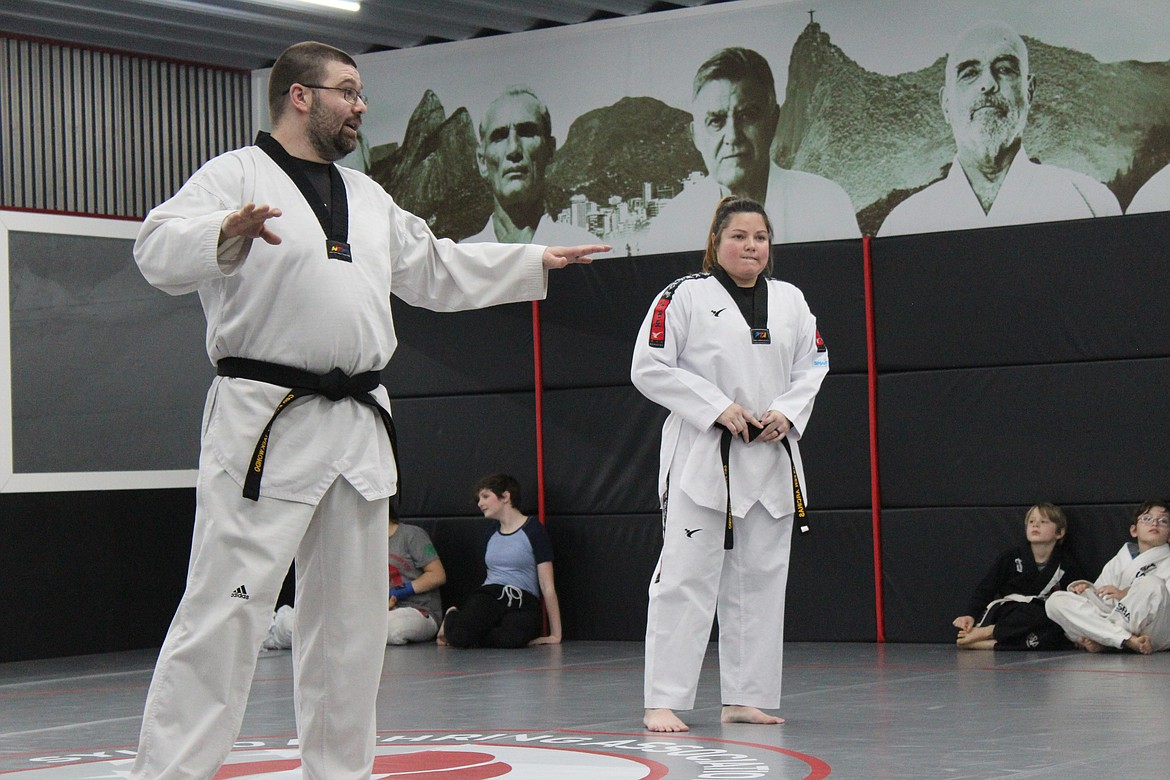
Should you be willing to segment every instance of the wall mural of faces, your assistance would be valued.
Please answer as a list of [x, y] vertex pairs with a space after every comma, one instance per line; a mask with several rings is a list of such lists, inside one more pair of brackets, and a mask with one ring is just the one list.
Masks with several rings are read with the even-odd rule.
[[358, 57], [363, 83], [378, 109], [363, 116], [363, 148], [343, 162], [367, 169], [403, 206], [426, 212], [437, 232], [457, 240], [508, 240], [547, 243], [598, 238], [614, 245], [616, 255], [701, 250], [714, 205], [727, 193], [764, 201], [779, 242], [830, 240], [1115, 215], [1170, 208], [1170, 24], [1157, 0], [1093, 0], [1072, 16], [1060, 0], [921, 0], [917, 2], [821, 0], [799, 6], [782, 0], [745, 1]]

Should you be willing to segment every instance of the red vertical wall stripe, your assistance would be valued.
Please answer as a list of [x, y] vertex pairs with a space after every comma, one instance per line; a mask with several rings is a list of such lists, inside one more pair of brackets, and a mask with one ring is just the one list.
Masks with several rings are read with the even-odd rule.
[[877, 434], [877, 376], [872, 254], [871, 249], [872, 237], [866, 234], [862, 239], [867, 355], [868, 417], [869, 425], [872, 530], [875, 600], [876, 638], [879, 643], [885, 642], [880, 514], [881, 509]]

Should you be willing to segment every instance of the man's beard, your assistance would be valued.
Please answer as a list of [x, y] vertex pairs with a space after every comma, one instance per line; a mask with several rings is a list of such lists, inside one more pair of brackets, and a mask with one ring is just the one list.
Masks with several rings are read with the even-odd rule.
[[[1014, 107], [1002, 101], [985, 101], [977, 108], [968, 113], [958, 146], [967, 148], [977, 153], [981, 157], [988, 159], [996, 157], [1020, 137], [1026, 124], [1027, 114], [1026, 108]], [[994, 111], [980, 110], [985, 106], [992, 107]]]
[[316, 152], [325, 160], [331, 162], [343, 158], [354, 150], [357, 145], [356, 139], [352, 139], [344, 133], [344, 125], [334, 131], [331, 126], [335, 119], [315, 102], [310, 111], [308, 130], [308, 140]]

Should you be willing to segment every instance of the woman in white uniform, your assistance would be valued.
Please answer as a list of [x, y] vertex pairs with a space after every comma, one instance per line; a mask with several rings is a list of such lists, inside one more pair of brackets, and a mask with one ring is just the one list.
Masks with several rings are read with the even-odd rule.
[[719, 609], [722, 722], [783, 723], [762, 709], [779, 707], [786, 580], [794, 515], [804, 512], [803, 472], [797, 443], [809, 420], [817, 392], [829, 368], [827, 352], [802, 294], [795, 286], [770, 278], [773, 231], [764, 208], [753, 200], [728, 197], [718, 205], [709, 235], [702, 273], [676, 280], [658, 296], [642, 324], [634, 351], [631, 379], [641, 393], [670, 411], [663, 428], [659, 488], [663, 513], [664, 546], [651, 583], [646, 641], [645, 726], [655, 732], [687, 731], [688, 727], [673, 711], [692, 708], [714, 613]]

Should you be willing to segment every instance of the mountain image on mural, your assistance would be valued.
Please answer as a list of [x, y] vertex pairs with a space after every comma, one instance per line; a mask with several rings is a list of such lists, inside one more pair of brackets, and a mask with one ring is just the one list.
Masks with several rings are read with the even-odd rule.
[[[940, 109], [939, 90], [944, 81], [945, 57], [922, 70], [890, 77], [867, 71], [848, 57], [816, 23], [808, 25], [795, 44], [790, 59], [788, 86], [777, 133], [776, 156], [779, 165], [821, 174], [841, 184], [853, 199], [864, 232], [874, 233], [888, 212], [900, 200], [942, 176], [955, 155], [954, 141]], [[1036, 90], [1022, 142], [1029, 156], [1042, 162], [1085, 173], [1112, 187], [1125, 206], [1142, 180], [1118, 192], [1120, 181], [1135, 162], [1135, 153], [1149, 136], [1163, 136], [1165, 126], [1170, 125], [1170, 63], [1100, 63], [1088, 54], [1025, 37]], [[1164, 149], [1162, 163], [1170, 158], [1170, 149]]]
[[610, 106], [588, 112], [572, 123], [565, 143], [549, 168], [549, 196], [550, 214], [568, 207], [571, 195], [584, 194], [590, 202], [604, 204], [614, 195], [628, 200], [644, 196], [645, 182], [660, 190], [667, 185], [674, 193], [689, 174], [704, 168], [702, 159], [693, 143], [690, 130], [691, 114], [649, 97], [627, 97]]
[[[572, 195], [584, 194], [591, 203], [607, 204], [614, 196], [627, 200], [643, 197], [645, 182], [674, 194], [689, 173], [702, 170], [703, 163], [690, 138], [690, 114], [648, 97], [626, 97], [611, 106], [590, 110], [573, 121], [547, 172], [546, 211], [554, 216], [569, 206]], [[402, 145], [388, 144], [371, 147], [369, 172], [402, 206], [427, 220], [436, 235], [458, 240], [478, 232], [492, 214], [492, 194], [478, 172], [475, 154], [477, 135], [467, 110], [461, 107], [448, 119], [439, 98], [428, 89], [411, 116]]]
[[[954, 142], [938, 102], [944, 78], [944, 57], [921, 70], [890, 76], [868, 71], [850, 58], [816, 22], [807, 25], [793, 46], [773, 152], [778, 165], [821, 175], [840, 184], [852, 199], [863, 232], [873, 234], [899, 201], [944, 176], [955, 154]], [[1170, 160], [1170, 63], [1102, 63], [1085, 53], [1025, 37], [1036, 89], [1022, 143], [1032, 159], [1087, 174], [1111, 187], [1124, 207], [1147, 177]], [[563, 215], [574, 195], [589, 203], [590, 229], [604, 239], [617, 230], [640, 229], [654, 214], [647, 197], [662, 200], [680, 192], [686, 178], [704, 167], [691, 139], [689, 112], [649, 97], [626, 97], [609, 106], [589, 110], [574, 120], [549, 169], [546, 207], [551, 216]], [[460, 107], [448, 119], [437, 96], [428, 89], [413, 113], [403, 141], [371, 148], [369, 173], [404, 207], [428, 220], [436, 234], [458, 239], [479, 231], [492, 212], [491, 194], [479, 175], [475, 160], [476, 132], [468, 112]], [[621, 201], [641, 209], [637, 222], [621, 224], [610, 218]]]
[[426, 220], [436, 236], [458, 239], [476, 233], [483, 225], [492, 209], [491, 193], [479, 174], [475, 159], [476, 137], [472, 121], [466, 109], [460, 107], [448, 118], [438, 97], [427, 89], [410, 118], [401, 146], [393, 143], [371, 147], [368, 173], [403, 207]]

